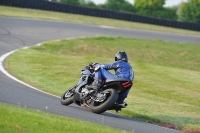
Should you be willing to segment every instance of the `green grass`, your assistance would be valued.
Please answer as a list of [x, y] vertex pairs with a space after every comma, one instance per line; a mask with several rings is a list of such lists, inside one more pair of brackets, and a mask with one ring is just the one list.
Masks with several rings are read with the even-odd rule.
[[114, 132], [118, 133], [127, 132], [120, 130], [116, 129], [103, 125], [96, 124], [77, 119], [59, 116], [46, 113], [43, 112], [38, 110], [34, 110], [26, 109], [9, 105], [3, 104], [0, 103], [0, 111], [1, 109], [0, 118], [0, 132], [3, 133], [67, 133], [72, 133], [76, 132], [87, 133], [103, 133]]
[[68, 40], [54, 41], [46, 43], [40, 47], [34, 46], [28, 49], [21, 49], [6, 59], [5, 67], [11, 74], [33, 86], [59, 96], [68, 88], [75, 84], [78, 80], [80, 76], [80, 70], [91, 61], [102, 63], [108, 63], [113, 62], [115, 53], [122, 50], [127, 52], [129, 56], [129, 61], [135, 71], [135, 77], [134, 84], [127, 99], [126, 100], [129, 104], [128, 108], [123, 110], [120, 114], [130, 117], [153, 123], [161, 124], [165, 123], [175, 125], [176, 128], [184, 131], [189, 130], [193, 130], [200, 131], [200, 80], [200, 52], [199, 54], [200, 45], [190, 44], [182, 44], [171, 42], [166, 42], [159, 40], [150, 41], [143, 39], [124, 38], [118, 37], [91, 37], [87, 38], [81, 38]]
[[[38, 10], [28, 9], [17, 8], [4, 6], [0, 6], [0, 16], [17, 17], [33, 18], [37, 18], [53, 20], [66, 21], [70, 22], [85, 23], [89, 24], [102, 25], [118, 27], [130, 28], [146, 30], [160, 31], [165, 32], [169, 32], [185, 34], [190, 35], [200, 35], [200, 32], [196, 31], [185, 30], [181, 29], [166, 27], [153, 25], [149, 24], [145, 24], [134, 22], [130, 22], [126, 21], [103, 18], [88, 16], [79, 15], [66, 13], [54, 12]], [[112, 24], [111, 22], [112, 20]]]

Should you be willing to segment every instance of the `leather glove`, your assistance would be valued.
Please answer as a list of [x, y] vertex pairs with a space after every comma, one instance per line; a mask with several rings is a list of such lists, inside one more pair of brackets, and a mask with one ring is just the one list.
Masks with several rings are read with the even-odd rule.
[[95, 72], [99, 71], [101, 67], [99, 66], [95, 66], [94, 69]]
[[89, 66], [94, 69], [95, 65], [99, 63], [95, 63], [91, 62], [90, 61]]

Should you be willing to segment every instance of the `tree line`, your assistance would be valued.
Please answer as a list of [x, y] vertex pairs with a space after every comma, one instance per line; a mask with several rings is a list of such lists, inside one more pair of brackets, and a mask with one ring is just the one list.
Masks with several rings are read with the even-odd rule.
[[98, 8], [111, 10], [123, 12], [133, 13], [142, 15], [147, 16], [165, 19], [178, 20], [178, 21], [193, 22], [200, 23], [200, 0], [188, 0], [188, 2], [184, 2], [179, 5], [171, 7], [164, 7], [165, 1], [167, 0], [134, 0], [134, 5], [131, 4], [125, 0], [107, 0], [105, 4], [99, 4], [97, 5], [93, 2], [89, 0], [54, 0], [52, 1], [66, 3], [76, 5], [88, 7], [93, 8]]

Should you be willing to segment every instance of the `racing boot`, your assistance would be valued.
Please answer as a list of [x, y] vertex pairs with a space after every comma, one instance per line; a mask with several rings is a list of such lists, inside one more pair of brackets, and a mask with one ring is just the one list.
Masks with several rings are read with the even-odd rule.
[[102, 84], [102, 79], [98, 78], [95, 78], [92, 84], [88, 86], [87, 87], [88, 90], [93, 90], [98, 91], [100, 88]]
[[121, 112], [122, 108], [125, 108], [129, 105], [125, 102], [121, 103], [123, 104], [115, 103], [115, 105], [113, 107], [117, 113]]

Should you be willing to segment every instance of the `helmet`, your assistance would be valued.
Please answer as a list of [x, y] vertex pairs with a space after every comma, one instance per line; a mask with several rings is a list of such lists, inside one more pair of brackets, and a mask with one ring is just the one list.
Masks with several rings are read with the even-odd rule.
[[128, 62], [128, 54], [127, 56], [126, 52], [121, 51], [117, 53], [116, 53], [115, 57], [115, 61], [122, 60], [126, 62]]

